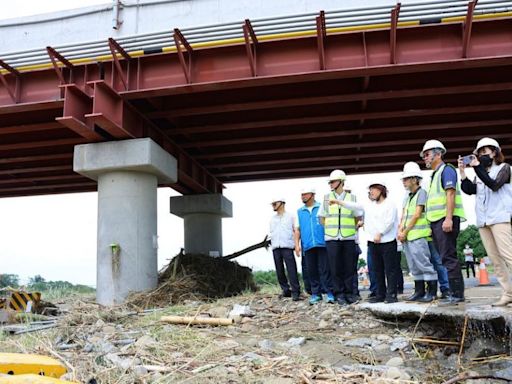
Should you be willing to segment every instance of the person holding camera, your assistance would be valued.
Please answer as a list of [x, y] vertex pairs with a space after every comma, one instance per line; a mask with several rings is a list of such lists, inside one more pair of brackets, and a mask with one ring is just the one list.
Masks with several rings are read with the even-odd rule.
[[[486, 252], [494, 265], [497, 278], [503, 290], [503, 294], [499, 301], [492, 305], [497, 306], [505, 306], [512, 302], [512, 285], [510, 281], [510, 272], [512, 268], [512, 228], [511, 224], [512, 212], [512, 193], [511, 166], [504, 161], [505, 159], [498, 142], [491, 138], [486, 137], [479, 140], [473, 155], [459, 157], [458, 164], [462, 180], [462, 190], [467, 194], [476, 196], [476, 202], [475, 206], [477, 226]], [[467, 177], [465, 171], [466, 166], [472, 167], [477, 175], [472, 182]]]

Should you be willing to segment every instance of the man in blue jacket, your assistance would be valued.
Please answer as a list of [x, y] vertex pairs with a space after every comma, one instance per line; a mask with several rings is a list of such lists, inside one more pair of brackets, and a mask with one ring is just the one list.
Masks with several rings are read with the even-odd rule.
[[301, 198], [304, 204], [297, 212], [298, 216], [295, 240], [295, 251], [299, 256], [302, 250], [306, 262], [311, 288], [312, 294], [309, 301], [311, 305], [315, 304], [322, 301], [322, 293], [327, 292], [327, 302], [334, 303], [335, 299], [332, 290], [331, 280], [328, 265], [323, 226], [320, 223], [317, 214], [321, 204], [315, 201], [315, 188], [306, 188], [302, 190]]

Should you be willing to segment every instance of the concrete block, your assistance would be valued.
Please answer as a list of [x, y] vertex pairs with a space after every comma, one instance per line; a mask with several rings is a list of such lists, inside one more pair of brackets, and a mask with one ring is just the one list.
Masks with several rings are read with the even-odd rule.
[[170, 212], [173, 214], [183, 218], [188, 215], [195, 214], [211, 214], [226, 218], [227, 217], [232, 217], [232, 202], [221, 194], [203, 194], [199, 195], [176, 196], [170, 198]]
[[156, 175], [159, 184], [175, 183], [177, 180], [177, 160], [148, 137], [142, 139], [133, 139], [121, 141], [85, 144], [76, 146], [74, 153], [74, 162], [73, 167], [75, 172], [97, 181], [100, 175], [113, 171], [113, 172], [126, 171], [146, 173]]

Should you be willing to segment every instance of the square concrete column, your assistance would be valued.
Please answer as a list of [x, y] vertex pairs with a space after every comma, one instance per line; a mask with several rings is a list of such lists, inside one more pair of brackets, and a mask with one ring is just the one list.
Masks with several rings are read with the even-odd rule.
[[135, 139], [131, 140], [80, 145], [76, 146], [74, 152], [74, 171], [85, 176], [98, 181], [98, 226], [97, 249], [97, 302], [103, 305], [113, 305], [122, 303], [130, 292], [139, 292], [157, 287], [157, 187], [159, 183], [174, 183], [177, 179], [177, 160], [150, 139]]
[[221, 194], [203, 194], [201, 195], [192, 195], [171, 197], [170, 202], [170, 212], [184, 219], [184, 241], [186, 253], [201, 253], [207, 255], [211, 253], [222, 255], [222, 218], [228, 217], [232, 217], [232, 203]]

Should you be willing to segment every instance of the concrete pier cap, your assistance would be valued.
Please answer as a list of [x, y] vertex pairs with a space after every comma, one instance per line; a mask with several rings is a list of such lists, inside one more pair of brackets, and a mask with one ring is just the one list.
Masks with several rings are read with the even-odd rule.
[[97, 302], [103, 305], [114, 305], [122, 303], [130, 292], [137, 292], [155, 288], [157, 284], [157, 247], [157, 190], [158, 184], [176, 183], [177, 179], [177, 160], [149, 138], [112, 142], [85, 144], [76, 146], [74, 152], [74, 171], [84, 176], [98, 181], [98, 228], [97, 251]]
[[222, 255], [222, 218], [232, 217], [232, 202], [221, 194], [201, 194], [199, 195], [191, 195], [170, 197], [170, 212], [184, 219], [184, 241], [186, 253], [200, 253], [208, 255], [217, 256]]

